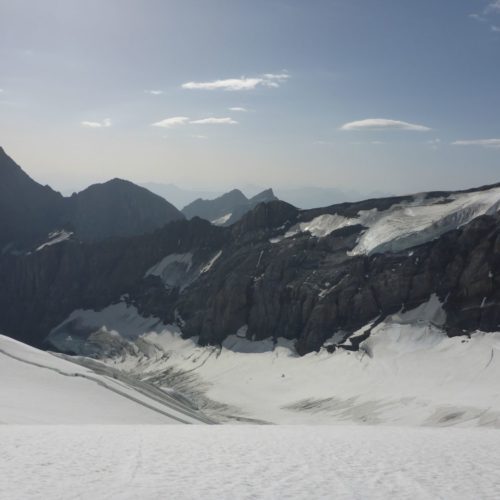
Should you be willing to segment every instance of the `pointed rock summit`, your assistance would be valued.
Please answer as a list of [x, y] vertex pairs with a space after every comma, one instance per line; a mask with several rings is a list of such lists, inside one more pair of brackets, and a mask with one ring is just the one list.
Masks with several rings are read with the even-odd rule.
[[216, 225], [225, 226], [231, 225], [238, 221], [244, 215], [260, 203], [266, 203], [278, 200], [271, 189], [265, 190], [249, 199], [239, 189], [234, 189], [217, 198], [210, 200], [198, 199], [183, 208], [182, 213], [189, 219], [196, 216], [208, 220]]

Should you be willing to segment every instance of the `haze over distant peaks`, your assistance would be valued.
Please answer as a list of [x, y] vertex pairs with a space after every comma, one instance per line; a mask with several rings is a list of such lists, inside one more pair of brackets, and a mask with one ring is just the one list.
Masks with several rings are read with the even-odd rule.
[[102, 184], [96, 184], [70, 197], [65, 197], [48, 186], [42, 186], [30, 177], [0, 147], [0, 253], [17, 250], [25, 250], [35, 245], [46, 244], [46, 239], [68, 237], [73, 233], [84, 241], [92, 241], [117, 236], [129, 236], [154, 230], [173, 220], [185, 218], [174, 206], [162, 198], [130, 182], [119, 179], [114, 179]]
[[189, 219], [196, 216], [208, 220], [216, 225], [225, 226], [230, 225], [240, 219], [246, 213], [260, 203], [274, 201], [279, 199], [274, 194], [272, 189], [267, 189], [249, 199], [239, 189], [235, 189], [215, 199], [209, 200], [198, 199], [183, 208], [182, 213]]

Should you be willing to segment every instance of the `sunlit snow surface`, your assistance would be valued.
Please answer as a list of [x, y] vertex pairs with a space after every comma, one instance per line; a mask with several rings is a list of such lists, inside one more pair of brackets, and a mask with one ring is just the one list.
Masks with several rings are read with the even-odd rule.
[[500, 432], [491, 430], [463, 429], [432, 429], [308, 426], [132, 426], [38, 427], [2, 426], [0, 432], [0, 498], [32, 500], [80, 499], [84, 500], [187, 499], [398, 499], [494, 499], [500, 497]]
[[[362, 225], [367, 228], [352, 251], [352, 255], [391, 251], [400, 251], [433, 240], [448, 231], [458, 228], [479, 216], [497, 212], [500, 207], [500, 186], [488, 190], [453, 194], [446, 198], [442, 197], [427, 198], [423, 195], [415, 195], [412, 200], [396, 204], [386, 210], [378, 211], [377, 209], [361, 211], [355, 217], [347, 218], [337, 214], [323, 214], [307, 222], [302, 222], [290, 228], [284, 237], [291, 237], [302, 232], [308, 232], [315, 237], [324, 237], [341, 228], [358, 224]], [[272, 242], [279, 242], [281, 238], [275, 238]]]
[[[500, 427], [500, 333], [475, 333], [470, 337], [449, 338], [439, 327], [445, 317], [438, 298], [433, 295], [428, 302], [411, 311], [391, 316], [374, 328], [370, 337], [362, 343], [360, 352], [346, 351], [340, 348], [332, 354], [325, 349], [300, 357], [295, 353], [293, 341], [281, 339], [275, 344], [271, 339], [253, 342], [241, 337], [245, 335], [244, 327], [224, 341], [222, 346], [198, 346], [195, 339], [182, 339], [179, 328], [138, 317], [135, 308], [116, 305], [99, 312], [77, 311], [71, 317], [83, 329], [86, 324], [97, 330], [104, 324], [111, 333], [100, 332], [94, 339], [106, 351], [121, 338], [121, 347], [115, 355], [105, 355], [104, 364], [165, 389], [173, 388], [195, 402], [210, 417], [220, 422], [253, 421], [286, 424], [364, 424], [427, 426], [475, 426]], [[64, 322], [50, 338], [61, 348], [74, 351], [88, 342], [83, 339], [69, 338]], [[130, 325], [140, 325], [142, 320], [145, 329], [137, 329], [137, 338], [130, 343]]]
[[105, 369], [99, 373], [0, 335], [0, 424], [161, 424], [208, 423], [204, 416], [175, 397], [175, 392], [170, 394]]

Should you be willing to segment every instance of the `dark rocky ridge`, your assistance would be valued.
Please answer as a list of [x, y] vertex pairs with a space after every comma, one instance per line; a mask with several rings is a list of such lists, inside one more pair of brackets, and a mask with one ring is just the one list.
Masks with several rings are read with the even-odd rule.
[[151, 231], [173, 220], [185, 219], [182, 213], [165, 200], [147, 190], [127, 181], [115, 179], [103, 184], [97, 184], [67, 198], [47, 186], [42, 186], [32, 179], [0, 147], [0, 254], [18, 250], [29, 250], [46, 241], [49, 233], [63, 229], [73, 231], [78, 239], [85, 241], [94, 241], [115, 236], [130, 236]]
[[190, 221], [176, 221], [151, 234], [128, 238], [115, 238], [93, 243], [83, 243], [76, 240], [66, 241], [27, 255], [4, 255], [0, 260], [0, 281], [3, 285], [0, 289], [0, 328], [27, 343], [40, 346], [49, 331], [75, 309], [99, 309], [119, 300], [122, 295], [130, 294], [131, 299], [145, 315], [154, 313], [167, 321], [173, 321], [173, 306], [179, 290], [166, 290], [159, 278], [152, 276], [144, 279], [145, 272], [167, 254], [186, 252], [196, 248], [196, 259], [205, 260], [213, 254], [213, 250], [224, 246], [229, 230], [212, 226], [206, 221], [196, 218]]
[[[183, 320], [184, 336], [199, 336], [201, 344], [217, 344], [247, 323], [247, 338], [256, 339], [283, 337], [295, 339], [298, 352], [302, 354], [318, 349], [335, 331], [345, 331], [346, 337], [376, 318], [421, 305], [435, 292], [443, 302], [448, 319], [445, 327], [450, 335], [463, 335], [475, 330], [494, 331], [500, 328], [500, 215], [478, 217], [470, 223], [437, 239], [404, 252], [349, 257], [346, 252], [354, 247], [363, 227], [358, 225], [340, 229], [323, 238], [313, 238], [306, 233], [272, 244], [269, 239], [297, 222], [304, 214], [283, 201], [259, 205], [230, 228], [216, 227], [201, 219], [173, 222], [151, 234], [125, 239], [115, 239], [93, 244], [84, 244], [74, 241], [65, 242], [28, 256], [6, 256], [0, 260], [0, 328], [29, 343], [40, 345], [49, 331], [77, 308], [99, 309], [119, 300], [123, 295], [145, 315], [154, 314], [167, 323], [175, 321], [179, 312]], [[210, 269], [185, 289], [167, 289], [157, 276], [144, 277], [146, 270], [169, 254], [191, 252], [196, 263], [206, 262], [220, 249], [222, 254]], [[381, 199], [379, 207], [389, 203]]]
[[81, 240], [86, 241], [100, 240], [111, 237], [136, 235], [150, 232], [173, 220], [184, 219], [183, 215], [172, 205], [162, 198], [145, 189], [125, 180], [114, 179], [102, 184], [95, 184], [69, 198], [68, 203], [69, 218], [76, 233]]
[[[246, 324], [248, 339], [278, 338], [295, 339], [298, 352], [302, 354], [319, 349], [335, 332], [345, 332], [345, 338], [372, 321], [404, 309], [411, 309], [427, 301], [433, 293], [439, 295], [447, 314], [446, 329], [449, 335], [467, 334], [477, 329], [491, 331], [500, 330], [500, 212], [480, 217], [427, 243], [403, 251], [349, 256], [365, 228], [359, 224], [338, 229], [322, 239], [303, 232], [288, 238], [278, 238], [294, 225], [328, 213], [354, 218], [360, 210], [387, 210], [393, 205], [412, 200], [412, 196], [375, 199], [303, 211], [281, 201], [258, 204], [231, 227], [217, 227], [202, 219], [178, 220], [163, 225], [167, 217], [182, 219], [182, 215], [160, 198], [126, 181], [115, 180], [92, 187], [68, 199], [29, 178], [2, 150], [0, 156], [0, 227], [4, 245], [15, 239], [18, 245], [29, 245], [52, 229], [70, 226], [79, 237], [29, 254], [0, 253], [0, 329], [30, 344], [41, 346], [48, 333], [76, 309], [100, 309], [122, 300], [135, 305], [142, 315], [155, 315], [166, 323], [180, 321], [185, 336], [198, 336], [201, 344], [217, 344]], [[220, 256], [188, 286], [167, 288], [158, 276], [146, 275], [146, 271], [170, 254], [192, 254], [192, 269], [201, 269], [220, 252]], [[449, 191], [419, 194], [426, 199], [440, 197], [439, 204], [452, 202]], [[138, 236], [127, 235], [148, 230], [152, 232]], [[487, 186], [467, 192], [491, 189]]]
[[14, 247], [22, 247], [29, 246], [32, 242], [44, 237], [56, 227], [61, 227], [65, 222], [63, 217], [65, 201], [62, 195], [54, 191], [50, 187], [41, 185], [31, 179], [6, 153], [0, 146], [0, 252], [8, 250], [7, 246]]

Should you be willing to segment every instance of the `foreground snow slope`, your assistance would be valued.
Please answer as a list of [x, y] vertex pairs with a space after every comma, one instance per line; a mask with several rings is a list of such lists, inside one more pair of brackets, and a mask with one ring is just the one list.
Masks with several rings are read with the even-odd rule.
[[173, 397], [145, 384], [136, 383], [109, 371], [104, 370], [99, 374], [91, 370], [0, 335], [0, 424], [156, 424], [197, 423], [207, 420], [203, 415], [184, 405]]
[[499, 498], [500, 432], [486, 429], [427, 429], [315, 426], [180, 426], [30, 427], [0, 427], [0, 498], [25, 500], [75, 498], [86, 500], [117, 499], [260, 499], [455, 499]]
[[[326, 349], [300, 357], [294, 351], [292, 342], [280, 338], [275, 346], [272, 340], [252, 342], [240, 337], [245, 333], [244, 328], [236, 335], [229, 337], [221, 347], [201, 347], [196, 344], [196, 339], [182, 339], [178, 329], [143, 319], [144, 324], [153, 323], [155, 328], [143, 330], [143, 335], [130, 343], [128, 324], [138, 324], [135, 308], [129, 306], [127, 316], [118, 304], [99, 312], [77, 311], [70, 318], [79, 325], [79, 331], [98, 331], [85, 340], [76, 340], [74, 323], [70, 330], [74, 337], [66, 338], [66, 321], [56, 331], [62, 348], [93, 350], [97, 348], [108, 355], [102, 360], [104, 364], [165, 389], [173, 388], [195, 402], [208, 414], [220, 421], [252, 419], [276, 423], [351, 423], [399, 425], [447, 426], [451, 425], [500, 427], [500, 333], [475, 333], [470, 337], [448, 338], [438, 325], [444, 321], [445, 314], [438, 300], [434, 295], [429, 302], [412, 311], [390, 317], [373, 329], [371, 336], [362, 343], [359, 353], [339, 349], [330, 354]], [[342, 338], [342, 331], [332, 337], [332, 343]], [[88, 358], [80, 358], [79, 362], [89, 365]]]

